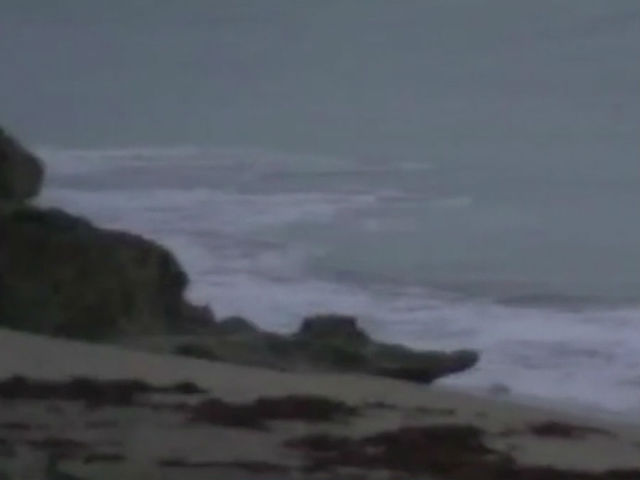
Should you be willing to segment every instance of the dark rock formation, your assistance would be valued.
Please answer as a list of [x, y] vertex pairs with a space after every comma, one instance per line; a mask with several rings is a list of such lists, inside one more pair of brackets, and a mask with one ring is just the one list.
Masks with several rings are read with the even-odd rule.
[[86, 220], [55, 209], [42, 210], [31, 207], [21, 207], [0, 216], [0, 325], [35, 332], [94, 340], [103, 339], [126, 333], [161, 332], [184, 327], [186, 323], [203, 324], [212, 319], [210, 312], [197, 310], [182, 299], [187, 283], [186, 275], [171, 253], [163, 247], [136, 235], [96, 228]]
[[307, 358], [316, 363], [412, 381], [424, 383], [429, 383], [442, 376], [463, 371], [472, 367], [478, 362], [479, 356], [477, 352], [469, 350], [446, 352], [429, 351], [423, 352], [413, 350], [403, 346], [375, 342], [358, 326], [356, 318], [342, 315], [319, 315], [305, 318], [298, 332], [292, 337], [304, 351]]
[[0, 202], [15, 201], [23, 201], [34, 197], [39, 193], [42, 183], [44, 172], [42, 165], [38, 158], [23, 147], [20, 143], [10, 136], [0, 127]]
[[258, 328], [248, 320], [242, 317], [237, 316], [233, 316], [222, 319], [217, 325], [216, 332], [225, 335], [233, 335], [252, 334], [258, 332]]
[[370, 341], [368, 336], [357, 324], [357, 320], [355, 317], [336, 314], [322, 314], [308, 317], [304, 319], [299, 330], [295, 335], [297, 339], [305, 341], [335, 341], [353, 345], [364, 345]]
[[380, 375], [403, 379], [418, 382], [429, 383], [443, 376], [464, 371], [474, 366], [479, 361], [479, 354], [471, 350], [461, 350], [449, 352], [419, 352], [401, 346], [387, 345], [378, 345], [371, 357], [374, 361], [372, 367], [373, 373]]
[[213, 313], [206, 307], [197, 307], [183, 300], [188, 278], [173, 255], [162, 246], [134, 234], [103, 229], [93, 226], [89, 221], [57, 209], [41, 209], [25, 205], [24, 201], [36, 196], [41, 187], [44, 171], [40, 161], [24, 147], [0, 128], [0, 326], [48, 334], [95, 340], [107, 339], [126, 334], [177, 332], [191, 332], [195, 329], [209, 329], [213, 321]]
[[418, 351], [399, 345], [381, 343], [369, 338], [359, 326], [356, 317], [336, 315], [319, 315], [305, 319], [298, 331], [286, 336], [261, 330], [242, 319], [224, 321], [217, 323], [211, 335], [180, 337], [170, 348], [173, 353], [205, 359], [276, 368], [282, 370], [300, 369], [367, 373], [427, 384], [443, 376], [463, 371], [472, 367], [479, 361], [479, 353], [469, 350], [462, 350], [450, 352], [438, 351]]
[[336, 314], [322, 314], [308, 317], [304, 319], [299, 329], [292, 337], [298, 347], [305, 352], [305, 356], [313, 363], [324, 365], [335, 368], [356, 369], [363, 369], [368, 364], [368, 357], [367, 352], [372, 344], [371, 338], [358, 326], [356, 317]]

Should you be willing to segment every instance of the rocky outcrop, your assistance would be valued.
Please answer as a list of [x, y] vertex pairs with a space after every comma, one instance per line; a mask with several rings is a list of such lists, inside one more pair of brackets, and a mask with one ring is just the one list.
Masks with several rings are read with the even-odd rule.
[[220, 334], [227, 335], [250, 334], [256, 333], [259, 329], [255, 325], [245, 318], [237, 316], [233, 316], [231, 317], [223, 318], [218, 323], [216, 327], [216, 332]]
[[362, 345], [368, 343], [370, 340], [369, 336], [357, 325], [357, 319], [351, 316], [335, 314], [322, 314], [308, 317], [304, 319], [299, 330], [295, 335], [295, 338], [302, 341], [323, 341], [338, 342], [355, 345]]
[[82, 218], [57, 209], [40, 209], [24, 203], [39, 193], [45, 172], [38, 158], [0, 128], [0, 326], [41, 333], [93, 340], [102, 340], [129, 334], [183, 332], [212, 328], [213, 313], [206, 307], [193, 306], [183, 299], [188, 277], [169, 250], [151, 241], [130, 233], [103, 229]]
[[471, 368], [479, 361], [479, 354], [472, 350], [455, 350], [450, 352], [436, 351], [415, 351], [401, 346], [389, 345], [378, 345], [371, 354], [372, 359], [371, 372], [380, 375], [423, 383], [429, 383], [443, 376], [461, 372]]
[[44, 169], [39, 159], [8, 134], [0, 126], [0, 202], [20, 202], [35, 197], [41, 189], [44, 173]]
[[97, 340], [127, 333], [144, 333], [174, 331], [189, 325], [204, 324], [213, 317], [210, 312], [188, 305], [183, 299], [188, 277], [169, 251], [153, 242], [133, 234], [97, 228], [86, 220], [59, 210], [22, 207], [0, 216], [0, 325], [48, 334]]
[[306, 318], [298, 331], [291, 337], [301, 347], [307, 357], [315, 363], [325, 364], [330, 367], [338, 367], [422, 383], [429, 383], [443, 376], [463, 371], [472, 367], [478, 362], [479, 356], [476, 351], [464, 350], [450, 352], [432, 351], [418, 351], [399, 345], [375, 342], [358, 326], [356, 318], [342, 315], [320, 315]]
[[399, 345], [378, 342], [370, 338], [359, 326], [356, 317], [334, 314], [306, 317], [297, 331], [289, 335], [280, 335], [263, 331], [251, 324], [249, 329], [245, 320], [232, 322], [239, 328], [216, 329], [215, 335], [190, 338], [189, 349], [183, 353], [187, 339], [179, 339], [183, 343], [174, 346], [172, 352], [193, 356], [215, 360], [272, 367], [285, 370], [297, 369], [332, 370], [367, 373], [422, 383], [430, 383], [443, 376], [463, 371], [473, 367], [479, 361], [479, 354], [471, 350], [447, 351], [418, 351]]
[[314, 363], [325, 364], [329, 366], [365, 371], [370, 373], [424, 383], [428, 383], [442, 376], [463, 371], [474, 366], [479, 358], [477, 351], [465, 350], [449, 352], [427, 351], [415, 351], [404, 346], [375, 342], [358, 326], [356, 317], [332, 314], [308, 317], [304, 319], [300, 328], [292, 337], [296, 343]]
[[471, 351], [441, 352], [418, 352], [405, 347], [375, 342], [361, 329], [355, 317], [334, 314], [318, 315], [304, 319], [298, 331], [288, 335], [265, 332], [244, 318], [232, 317], [216, 323], [211, 309], [190, 304], [184, 297], [188, 277], [170, 251], [154, 242], [134, 234], [99, 228], [87, 220], [58, 209], [44, 209], [30, 206], [24, 202], [38, 193], [42, 182], [43, 170], [38, 159], [0, 129], [0, 326], [46, 334], [92, 340], [115, 340], [136, 347], [136, 339], [159, 338], [160, 346], [137, 344], [142, 347], [215, 361], [226, 361], [285, 369], [295, 368], [362, 372], [427, 383], [443, 376], [470, 368], [478, 361], [478, 353]]

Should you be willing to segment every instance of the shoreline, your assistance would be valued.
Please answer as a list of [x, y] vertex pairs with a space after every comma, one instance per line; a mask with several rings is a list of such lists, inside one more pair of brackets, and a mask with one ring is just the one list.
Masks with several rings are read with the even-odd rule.
[[[640, 428], [640, 419], [633, 416], [633, 412], [626, 413], [604, 409], [584, 403], [573, 403], [569, 400], [561, 400], [545, 397], [510, 393], [494, 393], [478, 387], [474, 388], [448, 384], [436, 381], [432, 384], [423, 384], [354, 372], [299, 370], [284, 371], [267, 366], [251, 365], [195, 359], [165, 352], [153, 352], [117, 343], [91, 343], [76, 339], [58, 338], [14, 330], [0, 328], [0, 345], [4, 345], [0, 352], [0, 378], [18, 374], [37, 378], [61, 380], [70, 376], [95, 375], [106, 378], [116, 378], [129, 376], [162, 383], [180, 382], [191, 375], [180, 368], [174, 375], [164, 376], [152, 371], [149, 366], [134, 369], [129, 363], [129, 373], [123, 364], [100, 365], [99, 360], [95, 363], [85, 362], [82, 367], [75, 365], [70, 369], [68, 365], [62, 366], [42, 359], [48, 348], [67, 345], [75, 347], [76, 353], [80, 358], [83, 349], [89, 355], [100, 352], [107, 357], [116, 356], [142, 357], [163, 363], [164, 358], [176, 364], [195, 362], [205, 365], [214, 371], [232, 370], [238, 373], [261, 371], [265, 376], [302, 377], [306, 376], [316, 379], [350, 378], [363, 379], [368, 382], [384, 384], [388, 382], [440, 395], [487, 404], [501, 405], [510, 408], [518, 408], [581, 419], [589, 418], [599, 422], [616, 423]], [[28, 351], [35, 348], [40, 355], [31, 359], [34, 364], [30, 365], [19, 355], [11, 356], [11, 349], [5, 346], [6, 342], [14, 343], [34, 343], [23, 348]], [[305, 382], [301, 391], [306, 387], [316, 390]], [[178, 372], [185, 372], [182, 379]], [[53, 356], [59, 360], [65, 359]]]
[[595, 404], [578, 400], [562, 399], [526, 394], [520, 394], [511, 392], [496, 394], [479, 387], [466, 387], [437, 382], [431, 387], [453, 395], [468, 396], [475, 399], [500, 404], [506, 404], [512, 407], [519, 407], [547, 412], [551, 415], [566, 415], [572, 418], [581, 419], [590, 419], [594, 421], [620, 425], [622, 428], [631, 425], [640, 429], [640, 418], [635, 411], [621, 411], [607, 409]]
[[[510, 390], [496, 393], [491, 391], [491, 386], [487, 388], [475, 386], [453, 385], [447, 382], [447, 378], [442, 382], [435, 382], [433, 387], [444, 390], [453, 394], [468, 395], [473, 397], [490, 401], [502, 402], [554, 412], [558, 414], [565, 413], [607, 421], [623, 423], [632, 423], [640, 427], [640, 418], [638, 414], [640, 410], [640, 404], [636, 409], [620, 410], [606, 408], [596, 403], [578, 399], [551, 397], [531, 394], [515, 393]], [[499, 388], [503, 387], [499, 383]]]
[[[438, 385], [429, 386], [362, 374], [287, 372], [126, 349], [116, 345], [93, 344], [4, 330], [0, 330], [0, 382], [21, 374], [27, 382], [45, 382], [42, 387], [29, 387], [26, 400], [1, 399], [0, 433], [8, 446], [37, 445], [27, 449], [31, 464], [36, 450], [66, 448], [59, 465], [82, 478], [102, 478], [106, 462], [118, 478], [137, 478], [139, 465], [152, 479], [171, 469], [176, 478], [201, 479], [216, 472], [226, 478], [251, 479], [282, 478], [416, 478], [415, 473], [421, 472], [421, 478], [491, 479], [505, 468], [528, 475], [514, 478], [557, 479], [632, 479], [640, 476], [640, 424], [594, 417], [579, 409], [572, 411], [522, 403], [520, 398], [494, 397]], [[128, 404], [86, 408], [64, 396], [81, 394], [83, 390], [65, 390], [64, 384], [72, 377], [82, 377], [93, 386], [87, 392], [98, 392], [117, 381], [150, 387], [152, 394], [128, 397]], [[244, 426], [243, 412], [254, 412], [260, 402], [293, 402], [299, 402], [297, 407], [275, 407], [285, 417], [277, 421], [251, 416], [258, 428]], [[420, 447], [403, 447], [400, 459], [392, 460], [393, 445], [401, 445], [420, 434], [429, 444], [427, 457], [403, 457]], [[304, 407], [319, 402], [351, 413], [336, 420], [302, 420], [307, 415], [316, 415], [319, 407]], [[372, 439], [389, 437], [388, 456], [377, 458], [363, 447]], [[466, 461], [487, 472], [485, 477], [470, 476], [463, 469]], [[305, 470], [321, 460], [325, 477], [312, 476]], [[329, 443], [322, 455], [313, 449], [315, 438]], [[202, 412], [201, 420], [184, 422], [189, 411]], [[342, 476], [344, 468], [360, 470], [361, 477]], [[443, 464], [461, 473], [436, 475]], [[40, 445], [48, 438], [58, 439], [54, 447]], [[181, 386], [177, 394], [167, 394], [169, 385]], [[356, 456], [343, 457], [344, 447]], [[344, 446], [334, 452], [331, 441]], [[37, 392], [61, 395], [59, 400]]]

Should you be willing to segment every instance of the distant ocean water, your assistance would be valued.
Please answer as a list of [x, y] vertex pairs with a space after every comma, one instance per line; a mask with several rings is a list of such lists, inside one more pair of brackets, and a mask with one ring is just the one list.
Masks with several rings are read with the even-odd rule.
[[160, 1], [5, 0], [0, 5], [0, 44], [2, 123], [30, 145], [38, 145], [49, 172], [41, 204], [61, 206], [88, 216], [101, 225], [130, 229], [161, 241], [175, 251], [193, 279], [189, 294], [197, 301], [210, 303], [220, 315], [243, 314], [269, 329], [290, 330], [308, 313], [328, 310], [355, 314], [375, 336], [421, 348], [479, 348], [484, 356], [476, 369], [443, 382], [481, 388], [501, 382], [517, 393], [578, 401], [617, 411], [640, 411], [640, 175], [638, 132], [640, 121], [640, 4], [635, 0], [600, 0], [515, 2], [511, 0], [366, 0], [216, 0]]

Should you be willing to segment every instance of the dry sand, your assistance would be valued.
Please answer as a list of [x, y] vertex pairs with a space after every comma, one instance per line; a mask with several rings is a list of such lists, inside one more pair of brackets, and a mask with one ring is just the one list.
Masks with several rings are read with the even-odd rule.
[[[146, 405], [137, 404], [88, 408], [81, 402], [57, 399], [0, 400], [0, 461], [11, 478], [43, 478], [47, 458], [65, 449], [56, 469], [86, 479], [128, 478], [159, 479], [405, 478], [448, 478], [378, 466], [369, 470], [344, 468], [308, 473], [309, 453], [282, 445], [288, 440], [315, 433], [364, 437], [409, 426], [470, 425], [483, 430], [483, 444], [494, 451], [508, 453], [519, 467], [545, 467], [598, 474], [615, 469], [640, 469], [640, 428], [630, 423], [586, 417], [569, 412], [529, 406], [504, 399], [488, 398], [432, 386], [425, 386], [364, 375], [291, 373], [126, 350], [115, 346], [103, 346], [0, 330], [0, 381], [17, 374], [33, 379], [64, 380], [77, 376], [105, 379], [140, 379], [155, 385], [167, 385], [189, 380], [208, 392], [200, 395], [156, 394], [146, 396]], [[341, 401], [359, 408], [359, 415], [328, 422], [272, 421], [266, 431], [188, 421], [188, 406], [211, 396], [227, 402], [252, 402], [258, 398], [295, 394], [317, 395]], [[58, 445], [42, 446], [45, 439], [57, 439]], [[451, 478], [477, 478], [458, 473]], [[160, 408], [157, 404], [175, 405], [171, 408]], [[570, 475], [550, 478], [579, 478]]]

